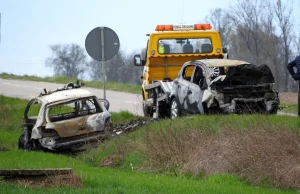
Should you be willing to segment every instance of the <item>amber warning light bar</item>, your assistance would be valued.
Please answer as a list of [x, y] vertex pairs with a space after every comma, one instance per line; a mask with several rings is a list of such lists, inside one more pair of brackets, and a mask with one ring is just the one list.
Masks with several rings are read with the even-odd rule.
[[207, 30], [212, 29], [211, 25], [209, 24], [180, 24], [176, 25], [157, 25], [155, 30], [158, 31], [180, 31], [197, 30]]

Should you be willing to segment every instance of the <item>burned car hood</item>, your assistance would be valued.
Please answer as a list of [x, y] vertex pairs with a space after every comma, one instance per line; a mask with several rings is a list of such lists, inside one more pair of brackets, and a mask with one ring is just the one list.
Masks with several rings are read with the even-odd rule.
[[252, 64], [246, 64], [238, 66], [232, 67], [228, 67], [226, 75], [224, 79], [220, 79], [214, 82], [216, 83], [225, 82], [229, 82], [243, 85], [245, 84], [249, 84], [270, 83], [274, 83], [274, 77], [270, 69], [267, 65], [261, 65], [257, 66]]

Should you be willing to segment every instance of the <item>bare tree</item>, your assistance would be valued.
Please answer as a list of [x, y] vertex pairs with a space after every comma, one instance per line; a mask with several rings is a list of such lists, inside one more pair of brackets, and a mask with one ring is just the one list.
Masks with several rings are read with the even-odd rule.
[[52, 52], [52, 56], [47, 58], [45, 62], [46, 66], [49, 67], [53, 67], [55, 75], [62, 75], [70, 77], [78, 78], [78, 76], [84, 73], [85, 69], [86, 57], [84, 49], [79, 45], [74, 43], [70, 44], [63, 45], [59, 44], [51, 45], [50, 48]]
[[[275, 86], [280, 91], [295, 91], [295, 82], [291, 79], [289, 77], [286, 66], [288, 62], [300, 52], [300, 33], [295, 36], [294, 29], [295, 21], [292, 20], [293, 5], [291, 0], [286, 1], [280, 0], [235, 0], [228, 9], [217, 9], [211, 10], [205, 20], [213, 24], [214, 28], [220, 31], [223, 43], [230, 48], [230, 54], [231, 58], [241, 59], [258, 65], [261, 64], [267, 64], [271, 69], [275, 77]], [[230, 29], [223, 29], [226, 25], [230, 27]]]
[[[120, 50], [115, 57], [108, 61], [104, 62], [107, 77], [107, 81], [111, 81], [130, 84], [139, 84], [140, 82], [140, 68], [135, 67], [131, 64], [133, 64], [133, 55], [131, 54], [126, 54], [124, 51]], [[92, 60], [86, 65], [88, 66], [90, 75], [93, 80], [99, 80], [103, 81], [104, 79], [103, 71], [102, 67], [101, 62], [95, 61], [96, 60]]]
[[[242, 49], [238, 49], [235, 54], [239, 58], [245, 58], [249, 61], [256, 64], [261, 64], [264, 57], [262, 56], [260, 51], [261, 49], [261, 41], [262, 43], [261, 36], [262, 31], [261, 28], [260, 23], [263, 19], [265, 13], [266, 7], [266, 1], [254, 0], [250, 1], [246, 0], [237, 0], [230, 8], [229, 16], [232, 21], [234, 25], [233, 25], [235, 32], [235, 38], [239, 38], [243, 43]], [[239, 52], [243, 50], [245, 51], [243, 53]]]
[[[230, 37], [231, 49], [231, 53], [234, 52], [231, 56], [248, 61], [255, 64], [268, 64], [275, 76], [275, 87], [281, 91], [287, 91], [293, 87], [291, 83], [293, 79], [288, 79], [289, 75], [286, 68], [286, 64], [291, 60], [292, 53], [293, 31], [293, 27], [291, 19], [292, 9], [288, 4], [288, 1], [283, 4], [282, 0], [254, 0], [250, 1], [246, 0], [236, 0], [230, 8], [229, 15], [233, 22], [235, 28]], [[288, 86], [292, 86], [289, 89]]]
[[[291, 49], [291, 45], [293, 37], [293, 22], [291, 16], [291, 15], [293, 11], [292, 7], [282, 3], [282, 0], [277, 0], [275, 4], [274, 5], [274, 9], [276, 17], [280, 31], [280, 36], [282, 44], [282, 51], [283, 59], [282, 63], [283, 69], [285, 79], [284, 80], [284, 85], [288, 86], [289, 85], [289, 80], [292, 80], [289, 76], [288, 70], [287, 70], [286, 66], [290, 60], [292, 54]], [[285, 87], [284, 90], [286, 92], [288, 91], [288, 87]]]
[[230, 33], [232, 30], [232, 19], [231, 21], [226, 10], [219, 8], [214, 9], [210, 10], [209, 14], [205, 17], [205, 21], [211, 24], [212, 24], [213, 28], [214, 29], [218, 31], [219, 31], [221, 38], [223, 47], [228, 47], [229, 45], [229, 37]]

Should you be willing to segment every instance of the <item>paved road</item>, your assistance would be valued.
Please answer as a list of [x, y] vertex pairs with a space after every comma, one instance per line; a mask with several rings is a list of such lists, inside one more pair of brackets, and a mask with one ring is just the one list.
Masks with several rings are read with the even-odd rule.
[[[51, 89], [55, 89], [63, 86], [63, 84], [59, 84], [44, 82], [25, 81], [21, 80], [9, 80], [0, 78], [0, 94], [2, 95], [27, 99], [33, 98], [39, 95], [45, 87], [47, 90]], [[107, 90], [106, 93], [106, 97], [110, 103], [110, 112], [119, 112], [122, 110], [126, 110], [136, 115], [143, 115], [142, 110], [142, 96], [137, 94], [133, 94], [122, 92], [111, 91]], [[84, 87], [86, 89], [95, 94], [99, 98], [103, 98], [103, 90], [101, 89], [90, 88]]]
[[[7, 96], [28, 99], [34, 98], [36, 96], [45, 88], [48, 90], [51, 89], [55, 89], [63, 86], [63, 84], [59, 84], [44, 82], [25, 81], [21, 80], [8, 80], [0, 78], [0, 94]], [[107, 90], [106, 96], [110, 103], [110, 112], [119, 112], [122, 110], [126, 110], [136, 115], [143, 115], [142, 110], [142, 96], [137, 94], [133, 94], [122, 92], [111, 91]], [[83, 87], [90, 91], [100, 98], [103, 98], [103, 89], [87, 88]], [[278, 115], [294, 116], [298, 116], [295, 114], [279, 112]]]

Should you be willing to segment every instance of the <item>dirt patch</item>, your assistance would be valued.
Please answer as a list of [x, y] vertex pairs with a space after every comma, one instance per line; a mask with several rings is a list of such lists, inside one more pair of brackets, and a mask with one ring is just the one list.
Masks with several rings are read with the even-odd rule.
[[280, 99], [280, 103], [287, 104], [298, 104], [298, 93], [280, 93], [279, 95]]
[[4, 152], [9, 151], [9, 149], [5, 147], [0, 147], [0, 152]]
[[69, 186], [78, 188], [82, 188], [83, 186], [82, 182], [80, 178], [73, 174], [68, 174], [70, 175], [64, 175], [44, 176], [34, 176], [16, 177], [4, 178], [3, 181], [5, 182], [22, 185], [26, 187], [41, 187], [45, 188], [58, 187], [62, 187]]

